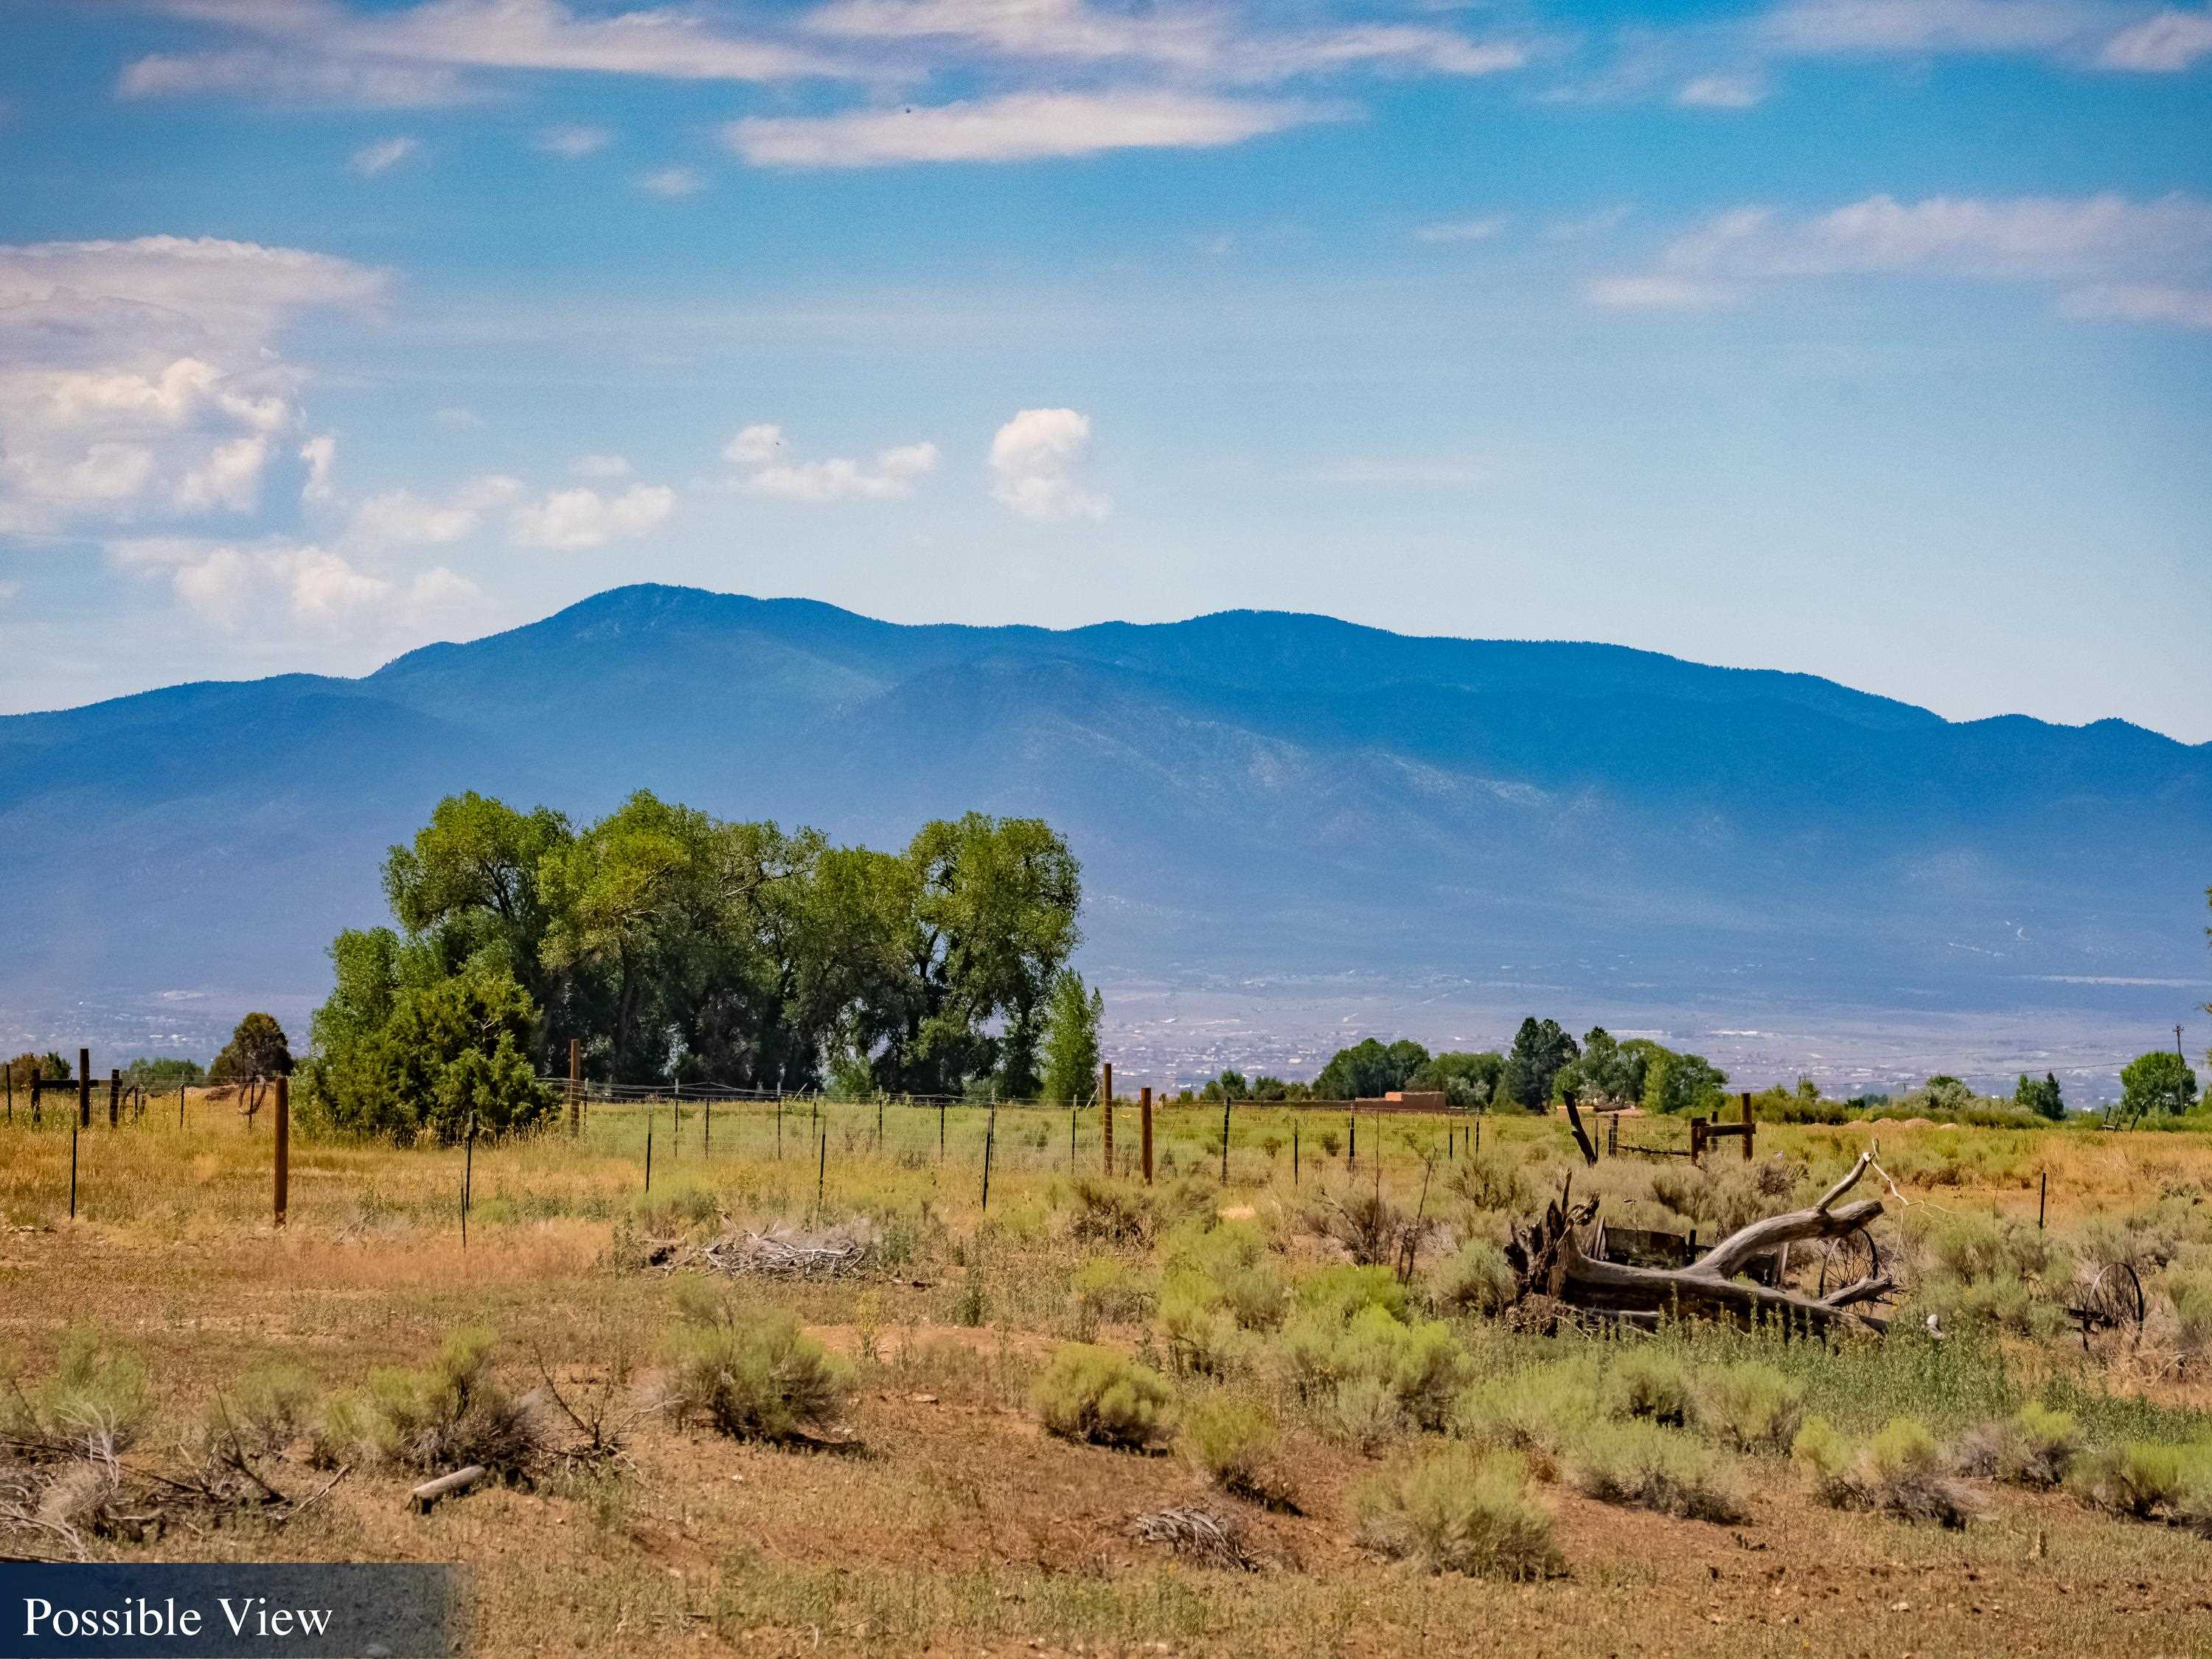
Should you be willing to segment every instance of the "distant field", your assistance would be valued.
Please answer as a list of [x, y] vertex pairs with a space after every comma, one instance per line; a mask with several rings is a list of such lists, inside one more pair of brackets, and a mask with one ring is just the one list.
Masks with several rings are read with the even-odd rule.
[[[1137, 1112], [1116, 1115], [1117, 1175], [1103, 1181], [1097, 1114], [1028, 1109], [884, 1108], [790, 1106], [744, 1107], [670, 1106], [593, 1107], [582, 1135], [419, 1152], [295, 1137], [288, 1228], [270, 1228], [270, 1127], [198, 1094], [109, 1131], [102, 1100], [78, 1143], [77, 1218], [69, 1220], [69, 1111], [0, 1128], [0, 1353], [14, 1356], [14, 1416], [125, 1410], [141, 1423], [117, 1468], [174, 1476], [206, 1468], [213, 1417], [262, 1419], [270, 1365], [298, 1367], [295, 1403], [248, 1461], [286, 1504], [252, 1493], [64, 1528], [0, 1520], [0, 1553], [471, 1561], [482, 1651], [1190, 1651], [1285, 1654], [1435, 1650], [2172, 1654], [2207, 1650], [2211, 1585], [2212, 1474], [2212, 1144], [2199, 1136], [1880, 1127], [1877, 1243], [1905, 1286], [1892, 1334], [1834, 1346], [1681, 1327], [1648, 1338], [1536, 1334], [1494, 1312], [1494, 1244], [1569, 1174], [1614, 1224], [1716, 1233], [1816, 1194], [1870, 1142], [1867, 1127], [1762, 1130], [1757, 1161], [1612, 1158], [1586, 1170], [1553, 1121], [1437, 1119], [1362, 1120], [1355, 1165], [1341, 1118], [1237, 1108], [1222, 1185], [1218, 1106], [1163, 1109], [1150, 1194], [1135, 1174]], [[867, 1244], [848, 1273], [829, 1280], [715, 1277], [732, 1329], [762, 1331], [785, 1309], [848, 1370], [852, 1389], [797, 1441], [742, 1440], [647, 1403], [684, 1382], [679, 1307], [697, 1247], [782, 1223], [797, 1241]], [[448, 1334], [471, 1326], [496, 1338], [482, 1382], [520, 1397], [551, 1382], [586, 1419], [603, 1393], [625, 1451], [597, 1460], [550, 1401], [517, 1477], [411, 1515], [408, 1453], [340, 1431], [329, 1405], [383, 1368], [425, 1366]], [[1515, 1449], [1550, 1558], [1535, 1583], [1391, 1559], [1376, 1484], [1424, 1456]], [[1824, 1501], [1815, 1466], [1788, 1454], [1806, 1417], [1862, 1447], [1900, 1413], [1919, 1419], [1940, 1449], [1925, 1474], [1973, 1513], [1960, 1530]], [[1167, 1398], [1151, 1450], [1114, 1449], [1048, 1433], [1033, 1389], [1063, 1344], [1080, 1340], [1157, 1370]], [[1137, 1514], [1195, 1508], [1237, 1524], [1259, 1571], [1205, 1566], [1130, 1534]], [[2083, 1346], [2063, 1309], [2112, 1261], [2138, 1268], [2149, 1310], [2140, 1337]], [[1410, 1277], [1348, 1267], [1338, 1206], [1375, 1197], [1423, 1226]], [[2034, 1401], [2070, 1416], [2058, 1486], [2023, 1485], [1988, 1429]], [[2110, 1476], [2130, 1444], [2173, 1464], [2171, 1494], [2126, 1516]], [[0, 1479], [50, 1480], [48, 1453], [20, 1449]], [[1775, 1430], [1745, 1443], [1747, 1377]], [[1681, 1125], [1644, 1121], [1635, 1139], [1680, 1141]], [[392, 1402], [416, 1385], [387, 1376], [363, 1399]], [[1628, 1480], [1640, 1462], [1663, 1463], [1674, 1483]], [[143, 1363], [142, 1402], [118, 1358]]]

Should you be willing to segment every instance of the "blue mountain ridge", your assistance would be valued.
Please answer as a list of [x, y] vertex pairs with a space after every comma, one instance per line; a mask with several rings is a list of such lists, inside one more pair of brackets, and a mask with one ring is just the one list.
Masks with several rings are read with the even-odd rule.
[[1043, 815], [1066, 834], [1086, 867], [1088, 962], [1095, 969], [1192, 977], [1368, 972], [1415, 979], [1529, 957], [1622, 962], [1667, 994], [1759, 961], [1807, 994], [1880, 999], [1887, 986], [1967, 1006], [2042, 976], [2202, 975], [2204, 887], [2212, 878], [2212, 745], [2187, 745], [2114, 720], [2070, 728], [2014, 716], [1961, 723], [1805, 674], [1712, 667], [1612, 645], [1410, 637], [1319, 617], [1254, 611], [1074, 629], [888, 624], [819, 603], [639, 585], [610, 591], [509, 633], [415, 650], [359, 680], [306, 675], [177, 686], [78, 708], [0, 719], [0, 905], [15, 948], [0, 954], [0, 998], [18, 1001], [216, 984], [320, 990], [331, 933], [383, 918], [377, 864], [446, 792], [471, 787], [589, 817], [642, 787], [718, 813], [816, 824], [837, 838], [896, 846], [926, 817], [969, 810]]

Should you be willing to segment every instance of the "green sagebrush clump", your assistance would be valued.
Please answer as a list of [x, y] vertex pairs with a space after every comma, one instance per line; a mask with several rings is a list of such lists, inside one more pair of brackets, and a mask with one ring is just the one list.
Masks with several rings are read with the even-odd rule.
[[1946, 1528], [1963, 1528], [1973, 1514], [1966, 1497], [1952, 1478], [1951, 1464], [1925, 1425], [1912, 1417], [1898, 1417], [1863, 1444], [1853, 1443], [1825, 1419], [1808, 1418], [1792, 1447], [1792, 1455], [1818, 1499], [1834, 1507], [1866, 1509], [1915, 1522], [1934, 1522]]
[[834, 1426], [852, 1390], [849, 1370], [805, 1333], [794, 1314], [782, 1309], [747, 1309], [695, 1279], [678, 1281], [678, 1324], [668, 1339], [667, 1401], [678, 1420], [703, 1419], [720, 1433], [739, 1439], [782, 1443], [801, 1439]]
[[1472, 1239], [1436, 1268], [1429, 1288], [1432, 1307], [1443, 1313], [1491, 1315], [1501, 1311], [1513, 1301], [1519, 1290], [1518, 1281], [1501, 1249], [1487, 1239]]
[[[1448, 1327], [1437, 1321], [1406, 1322], [1382, 1304], [1369, 1303], [1308, 1307], [1285, 1326], [1275, 1348], [1295, 1391], [1308, 1402], [1334, 1407], [1339, 1419], [1357, 1425], [1376, 1425], [1391, 1414], [1382, 1410], [1385, 1401], [1414, 1426], [1441, 1429], [1470, 1370], [1467, 1355]], [[1379, 1427], [1365, 1427], [1347, 1437], [1371, 1445]]]
[[379, 1367], [371, 1370], [365, 1388], [337, 1395], [327, 1403], [313, 1431], [313, 1461], [326, 1467], [358, 1461], [434, 1474], [478, 1463], [495, 1474], [513, 1478], [524, 1475], [544, 1442], [535, 1395], [514, 1396], [498, 1382], [490, 1368], [496, 1339], [483, 1328], [465, 1328], [448, 1334], [428, 1364], [418, 1368]]
[[1804, 1383], [1762, 1362], [1747, 1360], [1711, 1364], [1697, 1370], [1691, 1389], [1691, 1421], [1709, 1437], [1737, 1449], [1787, 1453], [1804, 1420]]
[[1165, 1378], [1139, 1363], [1091, 1344], [1062, 1344], [1031, 1387], [1031, 1401], [1047, 1431], [1065, 1438], [1125, 1449], [1148, 1449], [1164, 1440], [1170, 1432], [1172, 1391]]
[[95, 1332], [80, 1327], [64, 1334], [53, 1375], [33, 1388], [25, 1389], [12, 1370], [0, 1382], [0, 1434], [58, 1447], [95, 1440], [119, 1450], [138, 1437], [150, 1411], [151, 1395], [145, 1366], [134, 1354], [108, 1344]]
[[1985, 1423], [1967, 1432], [1960, 1443], [1960, 1468], [1966, 1474], [2033, 1488], [2050, 1488], [2060, 1484], [2082, 1449], [2075, 1416], [2030, 1401], [2010, 1417]]
[[1605, 1415], [1599, 1397], [1598, 1371], [1594, 1357], [1583, 1356], [1480, 1378], [1456, 1397], [1449, 1416], [1451, 1431], [1469, 1441], [1527, 1454], [1540, 1474], [1550, 1474], [1565, 1448]]
[[1278, 1462], [1279, 1431], [1273, 1413], [1259, 1402], [1227, 1393], [1212, 1392], [1189, 1403], [1182, 1412], [1177, 1446], [1190, 1466], [1230, 1494], [1272, 1508], [1293, 1508], [1290, 1486], [1280, 1474]]
[[2077, 1462], [2069, 1485], [2086, 1503], [2112, 1513], [2184, 1527], [2212, 1538], [2212, 1441], [2178, 1443], [2136, 1441], [2082, 1455]]
[[1565, 1565], [1553, 1541], [1552, 1518], [1532, 1495], [1524, 1461], [1511, 1452], [1449, 1444], [1407, 1456], [1361, 1483], [1352, 1494], [1359, 1542], [1389, 1557], [1414, 1560], [1429, 1570], [1528, 1582], [1561, 1574]]
[[1603, 1403], [1613, 1415], [1648, 1419], [1657, 1424], [1680, 1426], [1689, 1419], [1692, 1386], [1689, 1369], [1680, 1358], [1662, 1350], [1638, 1348], [1623, 1352], [1607, 1371], [1603, 1389]]
[[1568, 1481], [1585, 1495], [1602, 1501], [1679, 1517], [1723, 1522], [1741, 1522], [1748, 1513], [1739, 1489], [1722, 1460], [1708, 1446], [1646, 1418], [1593, 1424], [1566, 1450], [1564, 1468]]

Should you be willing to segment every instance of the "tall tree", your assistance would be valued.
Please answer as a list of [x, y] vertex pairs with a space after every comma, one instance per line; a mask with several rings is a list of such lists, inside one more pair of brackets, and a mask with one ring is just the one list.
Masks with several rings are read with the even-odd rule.
[[279, 1023], [267, 1012], [248, 1012], [237, 1024], [228, 1042], [217, 1054], [209, 1071], [210, 1079], [216, 1084], [262, 1082], [290, 1073], [295, 1066], [288, 1040]]
[[2160, 1048], [2142, 1054], [2122, 1069], [2123, 1111], [2130, 1115], [2155, 1111], [2178, 1115], [2189, 1110], [2197, 1099], [2198, 1087], [2194, 1073], [2179, 1054]]
[[1072, 969], [1063, 969], [1055, 976], [1047, 1012], [1042, 1051], [1042, 1098], [1057, 1105], [1087, 1099], [1096, 1091], [1102, 1057], [1099, 1034], [1103, 1014], [1102, 993], [1086, 986], [1081, 975]]
[[1504, 1097], [1532, 1110], [1543, 1110], [1552, 1099], [1553, 1085], [1559, 1073], [1581, 1052], [1573, 1037], [1552, 1018], [1524, 1018], [1506, 1061], [1501, 1091]]

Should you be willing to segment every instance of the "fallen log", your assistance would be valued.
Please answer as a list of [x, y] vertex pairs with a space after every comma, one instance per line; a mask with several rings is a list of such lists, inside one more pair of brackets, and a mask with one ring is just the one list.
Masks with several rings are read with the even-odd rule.
[[465, 1491], [485, 1477], [488, 1472], [484, 1466], [473, 1464], [413, 1487], [409, 1496], [417, 1514], [428, 1514], [441, 1498]]
[[1734, 1277], [1752, 1261], [1789, 1243], [1836, 1237], [1864, 1225], [1884, 1211], [1879, 1199], [1837, 1204], [1873, 1164], [1871, 1150], [1812, 1207], [1762, 1219], [1727, 1236], [1698, 1261], [1680, 1268], [1639, 1267], [1599, 1260], [1584, 1252], [1580, 1232], [1596, 1217], [1597, 1200], [1576, 1208], [1570, 1204], [1571, 1183], [1526, 1232], [1516, 1226], [1505, 1254], [1519, 1280], [1521, 1295], [1545, 1295], [1572, 1307], [1631, 1316], [1662, 1314], [1723, 1318], [1748, 1327], [1767, 1318], [1779, 1319], [1786, 1328], [1825, 1332], [1842, 1324], [1886, 1332], [1888, 1322], [1863, 1310], [1862, 1304], [1893, 1288], [1886, 1274], [1865, 1279], [1820, 1298], [1745, 1282]]

